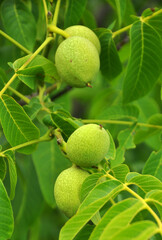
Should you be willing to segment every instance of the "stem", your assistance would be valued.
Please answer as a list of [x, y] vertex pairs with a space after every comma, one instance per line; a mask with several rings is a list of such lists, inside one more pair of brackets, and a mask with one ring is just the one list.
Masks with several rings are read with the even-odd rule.
[[16, 90], [9, 86], [8, 89], [11, 91], [25, 102], [28, 104], [29, 104], [30, 100], [25, 96]]
[[[128, 192], [136, 198], [140, 200], [143, 204], [145, 207], [150, 213], [154, 218], [156, 221], [158, 225], [160, 230], [159, 232], [162, 232], [162, 225], [161, 221], [154, 211], [153, 211], [143, 198], [141, 197], [135, 192], [127, 186], [127, 185], [121, 182], [121, 184], [123, 184], [124, 190], [128, 191]], [[106, 176], [111, 179], [116, 180], [117, 180], [116, 178], [111, 175], [107, 173], [106, 172]]]
[[43, 0], [44, 11], [45, 15], [46, 23], [46, 27], [48, 24], [48, 11], [46, 3], [46, 0]]
[[53, 85], [48, 87], [49, 88], [46, 88], [45, 92], [46, 94], [50, 93], [54, 90], [57, 89], [57, 84], [55, 82]]
[[34, 58], [38, 55], [49, 42], [53, 40], [53, 37], [50, 37], [46, 38], [46, 39], [41, 45], [29, 58], [20, 68], [19, 70], [23, 70]]
[[143, 20], [146, 21], [156, 16], [156, 15], [160, 15], [158, 14], [162, 13], [162, 9], [161, 9], [157, 11], [151, 15], [144, 18]]
[[62, 152], [66, 155], [67, 154], [66, 151], [66, 143], [63, 138], [62, 136], [59, 128], [58, 127], [55, 131], [54, 129], [54, 134], [57, 140], [57, 142]]
[[[19, 70], [23, 70], [35, 57], [42, 51], [42, 49], [52, 40], [54, 39], [52, 37], [48, 37], [42, 44], [29, 58], [19, 69]], [[7, 89], [10, 85], [15, 79], [18, 75], [17, 74], [16, 72], [6, 84], [2, 90], [0, 92], [0, 98], [2, 95]]]
[[65, 38], [71, 37], [70, 36], [68, 33], [61, 29], [51, 24], [52, 25], [48, 25], [48, 28], [49, 32], [53, 32], [63, 36]]
[[118, 35], [128, 30], [132, 27], [133, 24], [131, 24], [123, 28], [121, 28], [121, 29], [114, 32], [113, 31], [112, 38], [114, 38]]
[[[111, 124], [126, 125], [130, 125], [130, 126], [134, 124], [134, 122], [127, 121], [113, 120], [106, 120], [90, 119], [82, 119], [82, 122], [85, 123], [98, 123], [103, 124], [101, 123], [105, 124], [103, 123], [107, 124]], [[145, 123], [137, 123], [137, 126], [152, 128], [158, 129], [162, 129], [162, 126], [158, 125], [154, 125]]]
[[7, 90], [10, 85], [15, 79], [17, 76], [17, 74], [15, 73], [6, 84], [0, 92], [0, 99], [2, 95], [6, 90]]
[[56, 5], [53, 19], [52, 23], [55, 27], [57, 24], [58, 16], [61, 2], [61, 0], [57, 0], [57, 1]]
[[[116, 31], [112, 33], [112, 38], [114, 38], [118, 35], [130, 29], [131, 28], [133, 24], [131, 24], [127, 26]], [[154, 17], [157, 15], [160, 15], [158, 14], [162, 13], [162, 9], [161, 9], [157, 11], [151, 15], [142, 19], [143, 22], [145, 22]]]
[[1, 30], [0, 29], [0, 34], [15, 45], [23, 51], [28, 54], [31, 54], [31, 52], [27, 49], [24, 47], [19, 43], [11, 37]]
[[51, 131], [50, 129], [46, 134], [38, 139], [33, 140], [28, 142], [23, 143], [11, 148], [7, 149], [2, 152], [0, 152], [0, 157], [5, 157], [5, 152], [9, 151], [13, 151], [17, 150], [21, 148], [23, 148], [30, 145], [45, 141], [48, 141], [52, 139], [52, 136], [50, 135]]

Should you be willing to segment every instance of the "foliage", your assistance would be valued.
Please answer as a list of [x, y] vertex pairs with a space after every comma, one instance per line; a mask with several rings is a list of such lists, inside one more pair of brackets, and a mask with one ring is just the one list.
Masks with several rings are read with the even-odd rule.
[[[119, 240], [159, 240], [162, 236], [162, 119], [161, 109], [162, 91], [161, 85], [162, 47], [162, 11], [159, 1], [153, 1], [109, 0], [105, 1], [93, 0], [68, 0], [64, 1], [42, 0], [1, 0], [0, 5], [0, 148], [0, 240], [47, 240], [51, 239], [70, 240], [96, 240]], [[65, 169], [72, 165], [66, 154], [66, 143], [71, 134], [78, 128], [86, 123], [94, 123], [103, 125], [110, 137], [110, 147], [106, 156], [97, 167], [83, 168], [91, 174], [83, 182], [80, 194], [81, 204], [75, 215], [69, 219], [62, 214], [56, 204], [53, 191], [57, 176]], [[81, 24], [93, 30], [98, 37], [101, 45], [100, 64], [100, 71], [90, 86], [78, 89], [67, 85], [61, 81], [55, 65], [55, 53], [60, 43], [60, 35], [66, 39], [69, 35], [63, 29], [76, 24]]]

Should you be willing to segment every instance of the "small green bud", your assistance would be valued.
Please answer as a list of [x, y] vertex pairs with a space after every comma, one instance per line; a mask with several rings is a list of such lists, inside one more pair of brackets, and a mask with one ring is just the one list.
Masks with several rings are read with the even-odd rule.
[[55, 183], [54, 190], [54, 194], [56, 202], [57, 205], [60, 210], [63, 211], [66, 216], [70, 218], [71, 217], [75, 214], [81, 202], [80, 201], [80, 192], [83, 181], [89, 176], [89, 173], [81, 169], [76, 166], [72, 166], [72, 167], [67, 169], [60, 173]]
[[83, 126], [82, 126], [74, 131], [67, 141], [66, 149], [68, 158], [74, 163], [79, 166], [84, 167], [91, 167], [97, 165], [106, 155], [108, 151], [110, 143], [110, 139], [108, 134], [105, 129], [101, 126], [96, 124], [88, 124]]
[[84, 87], [94, 79], [99, 70], [100, 66], [100, 62], [98, 53], [95, 46], [88, 40], [82, 37], [74, 36], [68, 38], [60, 44], [56, 52], [55, 59], [56, 67], [60, 76], [62, 79], [64, 81], [71, 86], [78, 87]]

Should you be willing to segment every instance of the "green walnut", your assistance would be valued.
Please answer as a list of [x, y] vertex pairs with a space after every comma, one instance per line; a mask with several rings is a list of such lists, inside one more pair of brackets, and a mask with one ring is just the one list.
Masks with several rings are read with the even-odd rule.
[[101, 50], [101, 47], [100, 42], [98, 38], [94, 32], [90, 29], [87, 27], [80, 25], [73, 25], [75, 26], [71, 26], [65, 29], [66, 32], [71, 36], [78, 36], [83, 37], [87, 39], [94, 44], [97, 49], [99, 54], [100, 54]]
[[80, 192], [83, 181], [89, 176], [89, 173], [81, 169], [76, 166], [72, 166], [72, 167], [67, 169], [60, 173], [55, 183], [54, 190], [54, 194], [56, 202], [57, 205], [60, 210], [63, 211], [66, 216], [70, 218], [71, 217], [75, 214], [80, 204]]
[[87, 86], [88, 83], [91, 83], [95, 77], [99, 70], [100, 66], [100, 64], [99, 55], [95, 46], [88, 40], [82, 37], [77, 36], [73, 36], [68, 38], [61, 43], [58, 48], [55, 55], [55, 60], [56, 66], [58, 73], [63, 81], [65, 81], [68, 85], [80, 88], [83, 87]]
[[79, 166], [84, 167], [91, 167], [96, 165], [105, 157], [108, 152], [110, 143], [110, 139], [108, 134], [106, 130], [101, 126], [96, 124], [88, 124], [80, 127], [74, 131], [68, 139], [66, 149], [68, 158], [74, 163]]

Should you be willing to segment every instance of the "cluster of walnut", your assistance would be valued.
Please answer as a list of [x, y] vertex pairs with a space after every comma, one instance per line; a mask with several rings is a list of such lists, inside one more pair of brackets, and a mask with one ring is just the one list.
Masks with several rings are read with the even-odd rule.
[[102, 126], [95, 124], [88, 124], [80, 127], [72, 133], [67, 142], [66, 148], [67, 156], [72, 163], [73, 163], [72, 167], [65, 170], [59, 175], [56, 181], [54, 188], [54, 192], [56, 203], [60, 210], [62, 210], [67, 217], [70, 217], [74, 215], [79, 207], [80, 203], [80, 191], [83, 183], [85, 179], [89, 176], [88, 172], [82, 169], [82, 167], [86, 167], [86, 168], [95, 166], [101, 162], [104, 158], [109, 150], [110, 140], [109, 136], [106, 130]]
[[60, 40], [61, 43], [57, 49], [55, 56], [55, 62], [58, 73], [63, 81], [69, 85], [75, 87], [81, 88], [86, 86], [92, 82], [99, 70], [100, 66], [100, 61], [99, 56], [101, 49], [100, 43], [97, 37], [93, 31], [88, 28], [84, 26], [76, 25], [77, 26], [72, 26], [64, 30], [71, 36], [64, 41], [62, 37]]

